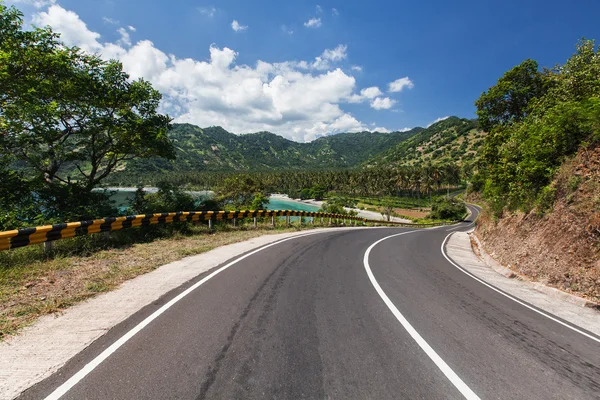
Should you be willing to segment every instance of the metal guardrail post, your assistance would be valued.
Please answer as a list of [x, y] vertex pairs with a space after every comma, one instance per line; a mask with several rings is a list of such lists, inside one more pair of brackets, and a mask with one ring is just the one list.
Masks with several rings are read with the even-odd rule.
[[274, 228], [275, 226], [275, 217], [273, 214], [271, 217], [271, 223]]
[[49, 252], [53, 250], [53, 246], [54, 242], [52, 241], [47, 241], [46, 243], [45, 241], [43, 247], [45, 252]]
[[209, 219], [208, 222], [208, 226], [210, 231], [214, 230], [213, 229], [213, 223], [212, 219]]
[[253, 220], [253, 224], [254, 228], [257, 228], [257, 217], [254, 217]]

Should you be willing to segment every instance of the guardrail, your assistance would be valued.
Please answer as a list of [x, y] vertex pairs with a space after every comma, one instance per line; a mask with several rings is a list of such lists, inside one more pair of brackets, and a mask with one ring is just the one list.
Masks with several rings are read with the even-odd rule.
[[135, 227], [178, 222], [185, 222], [208, 221], [212, 227], [212, 222], [227, 220], [234, 220], [247, 218], [276, 217], [289, 217], [294, 216], [305, 217], [320, 218], [327, 218], [339, 220], [359, 221], [365, 223], [386, 224], [410, 227], [428, 227], [452, 224], [450, 223], [413, 224], [379, 220], [372, 220], [350, 215], [302, 211], [286, 210], [245, 210], [241, 211], [198, 211], [148, 214], [125, 216], [50, 225], [0, 232], [0, 251], [12, 249], [36, 244], [47, 243], [57, 240], [90, 234], [115, 231]]

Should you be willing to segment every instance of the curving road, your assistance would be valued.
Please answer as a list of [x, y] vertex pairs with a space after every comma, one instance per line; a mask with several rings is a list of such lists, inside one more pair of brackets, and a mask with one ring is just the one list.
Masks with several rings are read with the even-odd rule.
[[472, 226], [469, 221], [458, 226], [424, 230], [381, 228], [309, 234], [252, 252], [200, 277], [158, 300], [118, 326], [73, 359], [57, 373], [24, 393], [21, 399], [59, 398], [74, 399], [448, 399], [456, 398], [509, 399], [577, 399], [600, 398], [600, 342], [580, 334], [513, 301], [464, 274], [444, 257], [440, 247], [449, 233]]

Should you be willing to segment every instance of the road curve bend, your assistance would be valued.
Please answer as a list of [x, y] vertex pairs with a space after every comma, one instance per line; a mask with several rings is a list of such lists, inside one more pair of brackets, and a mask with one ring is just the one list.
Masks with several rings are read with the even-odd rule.
[[[600, 398], [600, 344], [516, 302], [468, 276], [447, 260], [440, 250], [448, 233], [473, 227], [470, 220], [455, 226], [421, 230], [402, 228], [361, 229], [304, 235], [253, 251], [200, 276], [168, 294], [109, 331], [53, 375], [21, 394], [20, 399], [350, 399], [461, 399], [585, 399]], [[478, 210], [471, 206], [473, 220]]]

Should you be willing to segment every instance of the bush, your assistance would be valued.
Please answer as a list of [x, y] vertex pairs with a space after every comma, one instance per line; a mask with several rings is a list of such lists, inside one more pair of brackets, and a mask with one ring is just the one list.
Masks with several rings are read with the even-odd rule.
[[446, 197], [442, 197], [434, 200], [432, 207], [432, 211], [429, 216], [429, 218], [434, 219], [453, 220], [457, 220], [462, 219], [465, 214], [467, 210], [465, 203], [459, 199]]
[[186, 211], [191, 211], [196, 209], [196, 200], [189, 194], [184, 192], [179, 188], [168, 182], [161, 182], [157, 184], [158, 192], [154, 193], [148, 193], [144, 191], [143, 187], [138, 187], [128, 213], [133, 214], [143, 214], [169, 212]]

